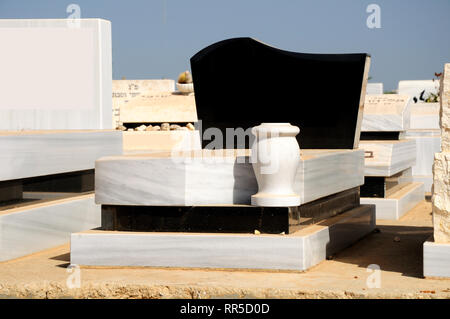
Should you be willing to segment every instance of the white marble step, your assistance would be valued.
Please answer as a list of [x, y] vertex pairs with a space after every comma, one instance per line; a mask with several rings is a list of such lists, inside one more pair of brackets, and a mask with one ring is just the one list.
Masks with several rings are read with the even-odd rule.
[[0, 211], [0, 261], [4, 261], [16, 258], [56, 246], [61, 245], [69, 241], [71, 233], [92, 229], [101, 226], [101, 213], [100, 206], [95, 204], [94, 199], [94, 194], [90, 194], [29, 204], [24, 206]]
[[386, 198], [381, 198], [361, 197], [360, 200], [361, 204], [369, 204], [376, 205], [376, 219], [397, 220], [413, 208], [424, 199], [425, 195], [424, 184], [419, 182], [412, 182], [407, 184], [397, 191]]
[[363, 205], [352, 210], [330, 219], [325, 223], [309, 226], [302, 230], [289, 235], [200, 233], [179, 233], [91, 231], [76, 233], [71, 235], [71, 264], [85, 266], [140, 266], [163, 267], [185, 267], [255, 269], [305, 270], [319, 263], [329, 256], [345, 248], [371, 232], [375, 226], [374, 206], [368, 205]]
[[[229, 150], [225, 153], [221, 151], [200, 150], [191, 153], [180, 156], [168, 152], [105, 157], [96, 161], [96, 200], [97, 204], [122, 205], [178, 205], [182, 206], [201, 205], [217, 205], [250, 204], [250, 197], [257, 192], [257, 182], [249, 158], [250, 150]], [[363, 150], [302, 150], [300, 163], [295, 182], [295, 189], [301, 198], [301, 203], [309, 202], [345, 190], [362, 185], [364, 181], [363, 169], [364, 157]]]

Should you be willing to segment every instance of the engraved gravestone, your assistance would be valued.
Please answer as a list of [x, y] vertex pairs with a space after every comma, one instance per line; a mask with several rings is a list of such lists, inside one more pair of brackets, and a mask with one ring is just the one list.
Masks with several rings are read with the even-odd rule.
[[124, 121], [121, 119], [120, 112], [121, 106], [125, 105], [129, 101], [146, 93], [151, 92], [171, 92], [175, 91], [175, 84], [174, 80], [166, 79], [159, 79], [155, 80], [112, 80], [112, 94], [113, 116], [113, 127], [117, 127], [119, 123]]
[[[202, 132], [211, 127], [218, 127], [222, 132], [222, 136], [226, 137], [226, 128], [250, 128], [264, 122], [288, 122], [300, 128], [300, 133], [297, 137], [301, 148], [326, 149], [352, 149], [358, 147], [363, 108], [370, 58], [369, 54], [308, 54], [284, 51], [267, 45], [251, 38], [234, 38], [212, 44], [195, 54], [190, 60], [193, 77], [198, 119], [202, 121]], [[234, 143], [228, 144], [224, 140], [223, 148], [237, 147]], [[203, 137], [204, 147], [211, 143]], [[247, 149], [250, 143], [244, 145]], [[237, 148], [245, 147], [239, 144]]]
[[365, 99], [364, 113], [361, 131], [364, 132], [395, 132], [404, 131], [409, 128], [410, 118], [410, 109], [409, 105], [411, 100], [408, 95], [390, 94], [378, 94], [376, 95], [367, 95]]

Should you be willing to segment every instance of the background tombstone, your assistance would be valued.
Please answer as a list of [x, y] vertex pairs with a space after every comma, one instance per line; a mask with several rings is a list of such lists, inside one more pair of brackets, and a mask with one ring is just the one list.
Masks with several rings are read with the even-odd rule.
[[[371, 57], [367, 54], [308, 54], [284, 51], [264, 44], [251, 38], [234, 38], [215, 43], [200, 51], [191, 58], [191, 67], [193, 76], [198, 118], [202, 121], [203, 132], [210, 127], [216, 127], [221, 129], [223, 136], [226, 136], [226, 128], [243, 128], [244, 130], [264, 122], [288, 122], [300, 128], [300, 133], [297, 137], [301, 148], [322, 149], [352, 149], [358, 147], [368, 69]], [[233, 148], [237, 145], [227, 145], [224, 141], [223, 148]], [[330, 83], [328, 79], [339, 77], [339, 81]], [[204, 146], [211, 143], [203, 138]], [[249, 142], [244, 147], [249, 148]]]
[[383, 83], [367, 83], [366, 94], [383, 94]]
[[69, 19], [41, 19], [19, 20], [5, 19], [0, 21], [0, 39], [2, 46], [0, 53], [0, 85], [2, 92], [0, 103], [0, 130], [78, 129], [112, 129], [111, 85], [112, 71], [111, 44], [111, 25], [109, 21], [98, 19], [80, 19], [78, 25]]
[[[438, 94], [439, 90], [439, 81], [435, 80], [409, 80], [407, 81], [400, 81], [399, 80], [397, 94], [408, 95], [417, 103], [423, 102], [425, 101], [421, 100], [429, 97], [430, 93], [434, 94]], [[422, 94], [422, 99], [421, 98]]]
[[112, 80], [112, 92], [113, 114], [113, 127], [117, 127], [120, 123], [120, 107], [132, 99], [142, 95], [142, 94], [150, 92], [171, 92], [175, 91], [175, 81], [170, 79], [156, 79], [152, 80]]
[[410, 124], [410, 97], [406, 95], [390, 94], [378, 94], [376, 95], [367, 95], [365, 99], [365, 106], [362, 127], [362, 132], [377, 132], [381, 131], [396, 132], [403, 131], [409, 128]]

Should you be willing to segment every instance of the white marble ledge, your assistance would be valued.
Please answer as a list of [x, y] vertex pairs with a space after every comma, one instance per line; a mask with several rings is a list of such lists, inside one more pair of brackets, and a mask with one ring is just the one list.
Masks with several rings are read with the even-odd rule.
[[450, 243], [435, 243], [432, 237], [424, 243], [423, 248], [423, 273], [424, 277], [436, 278], [450, 278]]
[[101, 222], [101, 217], [100, 206], [94, 204], [94, 194], [87, 195], [81, 195], [68, 198], [52, 200], [47, 202], [31, 203], [22, 207], [0, 211], [0, 261], [4, 261], [16, 258], [56, 246], [61, 245], [69, 241], [71, 233], [92, 229], [100, 226]]
[[0, 131], [0, 143], [2, 150], [0, 154], [0, 181], [63, 173], [91, 169], [95, 168], [95, 160], [103, 156], [122, 154], [122, 132], [113, 130], [42, 130], [38, 131]]
[[439, 129], [411, 129], [401, 133], [400, 138], [402, 139], [406, 138], [425, 137], [441, 137], [441, 130]]
[[373, 141], [365, 140], [360, 142], [359, 148], [364, 149], [366, 153], [365, 164], [365, 176], [381, 176], [388, 177], [400, 172], [414, 165], [416, 161], [416, 142], [413, 140], [406, 139], [404, 140], [379, 140]]
[[86, 266], [190, 267], [211, 268], [258, 269], [271, 269], [303, 271], [321, 262], [328, 256], [344, 249], [371, 232], [375, 227], [375, 211], [373, 206], [367, 205], [362, 205], [328, 220], [328, 225], [312, 225], [290, 235], [201, 233], [176, 233], [89, 231], [72, 234], [71, 241], [71, 264]]
[[[171, 152], [104, 157], [96, 161], [96, 200], [97, 204], [154, 206], [175, 205], [185, 206], [198, 205], [217, 205], [250, 204], [250, 197], [257, 192], [257, 184], [251, 163], [249, 161], [250, 150], [227, 150], [223, 151], [201, 150], [176, 154]], [[362, 185], [364, 181], [364, 155], [362, 150], [302, 150], [300, 163], [295, 182], [295, 189], [300, 195], [302, 203], [308, 202], [348, 189]]]
[[379, 94], [377, 95], [366, 95], [363, 118], [361, 129], [362, 132], [399, 131], [404, 131], [410, 127], [410, 99], [408, 96], [395, 94]]
[[360, 197], [361, 204], [372, 204], [376, 206], [376, 220], [397, 220], [407, 213], [425, 198], [425, 191], [423, 183], [415, 182], [411, 182], [406, 184], [401, 188], [387, 197], [388, 198], [382, 198]]

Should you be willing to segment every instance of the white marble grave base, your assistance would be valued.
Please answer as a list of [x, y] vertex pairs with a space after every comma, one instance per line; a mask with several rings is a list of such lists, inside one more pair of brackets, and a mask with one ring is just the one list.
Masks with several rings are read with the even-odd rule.
[[[196, 205], [219, 205], [250, 204], [251, 195], [257, 193], [258, 187], [252, 166], [249, 160], [250, 150], [200, 150], [195, 152], [183, 154], [177, 157], [171, 152], [104, 157], [96, 161], [95, 183], [96, 187], [96, 204], [119, 205], [160, 206], [169, 205], [189, 206]], [[301, 150], [301, 158], [294, 186], [296, 193], [300, 195], [301, 203], [304, 203], [362, 185], [364, 181], [363, 169], [364, 157], [363, 150]]]
[[111, 130], [43, 130], [41, 131], [0, 131], [0, 143], [1, 147], [0, 158], [0, 181], [64, 173], [83, 170], [93, 169], [97, 158], [110, 155], [118, 155], [122, 154], [122, 132]]
[[416, 160], [416, 141], [403, 139], [405, 140], [368, 140], [360, 141], [359, 148], [366, 150], [365, 167], [365, 176], [375, 176], [388, 177], [400, 172], [414, 165]]
[[100, 206], [95, 204], [94, 199], [94, 194], [88, 194], [34, 204], [30, 204], [22, 207], [0, 211], [0, 261], [4, 261], [16, 258], [49, 248], [63, 244], [69, 241], [71, 233], [77, 232], [99, 227], [101, 224], [101, 213]]
[[71, 241], [71, 264], [86, 266], [131, 266], [176, 267], [222, 268], [249, 269], [271, 269], [304, 271], [322, 261], [327, 257], [347, 247], [372, 231], [375, 226], [375, 211], [373, 205], [363, 205], [340, 215], [332, 218], [320, 224], [312, 225], [290, 235], [198, 233], [118, 232], [108, 231], [91, 231], [72, 234]]
[[361, 204], [372, 204], [376, 205], [376, 219], [397, 220], [401, 218], [405, 214], [423, 200], [425, 196], [424, 187], [423, 183], [413, 182], [415, 183], [409, 183], [397, 191], [393, 193], [386, 198], [381, 198], [361, 197], [360, 200]]
[[450, 278], [450, 243], [435, 243], [431, 237], [430, 239], [425, 242], [423, 246], [423, 273], [424, 277], [431, 277]]

